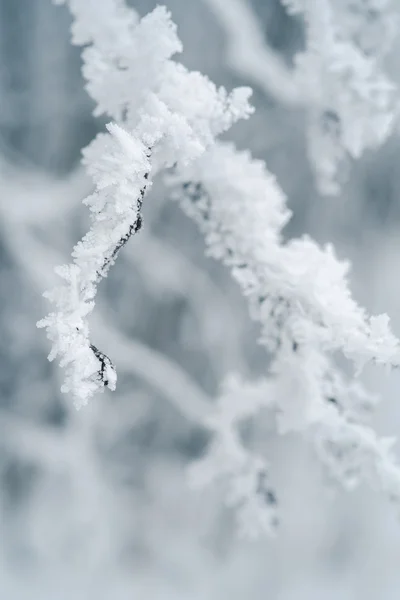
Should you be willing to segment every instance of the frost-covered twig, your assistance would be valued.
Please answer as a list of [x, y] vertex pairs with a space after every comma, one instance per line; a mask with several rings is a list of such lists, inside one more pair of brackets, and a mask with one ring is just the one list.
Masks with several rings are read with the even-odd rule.
[[61, 356], [60, 365], [68, 367], [63, 391], [72, 393], [78, 406], [105, 386], [115, 389], [116, 373], [111, 360], [90, 341], [87, 316], [93, 310], [97, 284], [106, 275], [121, 249], [132, 235], [140, 230], [142, 223], [141, 210], [143, 198], [151, 183], [150, 176], [175, 164], [186, 164], [200, 156], [218, 135], [239, 118], [244, 118], [252, 112], [247, 102], [250, 92], [247, 88], [237, 89], [229, 96], [223, 88], [218, 89], [203, 75], [187, 71], [182, 65], [171, 60], [172, 55], [182, 49], [169, 13], [161, 6], [139, 21], [122, 3], [112, 0], [104, 0], [99, 15], [93, 3], [80, 0], [71, 0], [69, 4], [75, 17], [74, 42], [88, 45], [84, 51], [84, 74], [88, 80], [88, 90], [97, 102], [96, 114], [105, 112], [125, 126], [110, 123], [107, 134], [100, 134], [84, 152], [85, 163], [96, 187], [95, 192], [84, 201], [92, 212], [93, 226], [73, 251], [74, 263], [56, 269], [66, 283], [45, 295], [58, 309], [39, 322], [39, 327], [45, 327], [53, 346], [49, 359]]
[[50, 361], [60, 354], [62, 366], [68, 367], [63, 391], [72, 391], [78, 403], [83, 402], [97, 390], [104, 386], [114, 389], [116, 381], [115, 369], [109, 357], [98, 349], [89, 339], [87, 316], [93, 309], [97, 285], [101, 279], [106, 276], [120, 249], [129, 238], [140, 229], [142, 199], [147, 186], [150, 164], [145, 145], [137, 142], [116, 125], [109, 125], [110, 138], [99, 137], [86, 154], [86, 160], [92, 161], [91, 172], [96, 185], [96, 191], [84, 201], [92, 211], [93, 225], [88, 233], [74, 249], [72, 264], [57, 268], [57, 272], [65, 281], [64, 285], [46, 293], [46, 297], [56, 304], [57, 310], [38, 323], [39, 327], [46, 327], [48, 336], [53, 345]]

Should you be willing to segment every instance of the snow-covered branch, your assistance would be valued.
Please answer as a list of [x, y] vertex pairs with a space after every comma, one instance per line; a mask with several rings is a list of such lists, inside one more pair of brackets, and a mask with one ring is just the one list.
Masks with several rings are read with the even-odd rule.
[[[369, 362], [396, 367], [400, 364], [399, 342], [390, 331], [387, 316], [369, 317], [351, 297], [346, 278], [349, 264], [338, 261], [331, 246], [321, 248], [307, 237], [283, 243], [280, 232], [290, 216], [281, 190], [262, 162], [253, 160], [248, 152], [239, 152], [231, 145], [217, 143], [182, 173], [173, 175], [172, 182], [181, 186], [177, 193], [187, 214], [196, 220], [205, 236], [208, 253], [228, 266], [248, 300], [252, 317], [261, 323], [261, 342], [272, 355], [269, 387], [262, 386], [263, 399], [257, 404], [275, 407], [278, 430], [282, 433], [297, 430], [317, 448], [317, 454], [343, 485], [348, 485], [350, 471], [353, 483], [365, 478], [394, 497], [399, 497], [400, 473], [387, 450], [384, 440], [380, 441], [372, 430], [360, 423], [374, 407], [370, 397], [353, 379], [346, 380], [334, 360], [340, 355], [354, 366], [355, 375]], [[248, 412], [234, 399], [241, 395], [243, 404], [249, 403], [249, 395], [244, 384], [242, 391], [236, 388], [230, 396], [231, 407], [229, 412], [238, 411], [233, 419], [218, 408], [225, 429], [231, 430], [233, 421], [240, 421], [244, 410], [248, 419]], [[222, 462], [221, 456], [212, 462], [221, 476], [227, 469], [231, 479], [233, 466]], [[225, 435], [219, 438], [219, 453], [227, 456]], [[236, 465], [238, 478], [245, 460], [243, 455]], [[264, 516], [260, 515], [260, 530], [265, 529]], [[239, 439], [230, 432], [230, 445]], [[223, 405], [228, 406], [225, 389], [222, 397]], [[253, 478], [253, 495], [258, 496], [257, 487]], [[215, 459], [215, 446], [209, 450]], [[254, 524], [248, 527], [253, 532]]]
[[[82, 44], [92, 43], [84, 50], [84, 73], [89, 82], [88, 90], [97, 102], [97, 114], [105, 112], [125, 125], [108, 124], [108, 134], [100, 134], [84, 152], [84, 160], [95, 185], [95, 192], [84, 201], [91, 209], [93, 224], [90, 231], [74, 249], [73, 263], [56, 269], [66, 283], [45, 295], [49, 300], [56, 304], [57, 310], [38, 323], [40, 327], [46, 327], [48, 336], [53, 345], [50, 361], [61, 355], [61, 366], [68, 367], [63, 391], [72, 393], [78, 406], [103, 387], [116, 388], [116, 372], [111, 360], [90, 341], [87, 317], [93, 309], [98, 282], [104, 277], [129, 238], [140, 230], [142, 223], [141, 209], [143, 198], [151, 183], [150, 176], [175, 164], [185, 164], [201, 155], [217, 136], [239, 118], [248, 116], [251, 110], [248, 104], [249, 89], [236, 89], [230, 96], [222, 88], [218, 89], [200, 73], [192, 73], [169, 58], [182, 48], [176, 34], [176, 29], [165, 9], [160, 7], [138, 22], [121, 12], [120, 3], [106, 2], [102, 5], [105, 15], [95, 15], [96, 26], [88, 16], [94, 5], [71, 0], [71, 9], [76, 18], [74, 29], [74, 42]], [[117, 37], [121, 18], [126, 27]]]
[[[352, 378], [345, 378], [336, 363], [337, 358], [348, 362], [357, 374], [368, 361], [397, 368], [400, 363], [399, 342], [391, 332], [386, 315], [371, 317], [352, 299], [347, 282], [348, 264], [337, 259], [331, 245], [321, 248], [307, 236], [284, 243], [281, 232], [290, 217], [282, 191], [263, 163], [227, 144], [218, 142], [216, 137], [238, 119], [249, 116], [248, 89], [235, 90], [230, 96], [199, 73], [192, 73], [169, 58], [181, 47], [166, 9], [158, 8], [140, 22], [116, 0], [107, 0], [102, 6], [108, 19], [98, 18], [91, 1], [69, 0], [75, 19], [75, 42], [89, 45], [84, 51], [84, 73], [99, 114], [105, 112], [118, 122], [93, 142], [85, 152], [86, 165], [96, 185], [96, 192], [86, 200], [93, 213], [93, 228], [74, 251], [74, 263], [58, 270], [67, 283], [49, 295], [59, 310], [42, 321], [54, 346], [51, 357], [61, 354], [63, 363], [69, 366], [66, 386], [81, 403], [107, 383], [116, 383], [113, 367], [90, 343], [86, 317], [92, 309], [97, 285], [130, 235], [141, 229], [140, 209], [144, 193], [157, 173], [168, 168], [185, 212], [200, 225], [210, 255], [227, 265], [249, 302], [251, 315], [262, 324], [260, 341], [271, 355], [267, 379], [259, 386], [250, 384], [224, 387], [214, 415], [199, 418], [216, 434], [208, 453], [197, 467], [197, 481], [221, 479], [227, 484], [228, 500], [238, 507], [243, 529], [252, 534], [272, 527], [276, 520], [276, 495], [270, 484], [267, 463], [244, 445], [238, 427], [241, 420], [251, 418], [263, 407], [273, 409], [279, 432], [297, 431], [313, 443], [321, 460], [344, 486], [364, 478], [398, 500], [400, 475], [386, 446], [364, 423], [365, 415], [373, 409], [373, 401]], [[350, 136], [347, 151], [356, 157], [389, 126], [388, 108], [393, 88], [375, 75], [375, 62], [353, 50], [340, 38], [332, 24], [329, 0], [323, 0], [308, 19], [312, 42], [300, 61], [299, 72], [325, 77], [340, 106], [325, 106], [322, 95], [317, 104], [344, 123], [354, 109], [353, 100], [359, 98], [370, 129], [362, 130], [359, 137]], [[326, 53], [318, 59], [318, 44], [324, 44], [317, 21], [330, 34], [326, 41]], [[342, 95], [343, 80], [350, 74], [350, 91]], [[121, 36], [115, 35], [122, 18]]]
[[49, 360], [61, 355], [61, 365], [68, 367], [63, 391], [73, 393], [78, 403], [84, 403], [95, 391], [104, 386], [115, 389], [116, 375], [111, 359], [90, 342], [87, 316], [93, 309], [97, 285], [102, 278], [106, 276], [119, 251], [131, 235], [140, 230], [142, 199], [147, 188], [150, 164], [146, 146], [137, 142], [116, 125], [109, 125], [109, 137], [99, 136], [86, 152], [86, 160], [90, 164], [89, 171], [96, 185], [96, 191], [85, 200], [93, 215], [93, 223], [89, 232], [75, 248], [73, 254], [74, 263], [57, 268], [57, 274], [64, 279], [64, 284], [45, 294], [57, 306], [57, 312], [51, 313], [38, 323], [38, 327], [46, 327], [48, 336], [54, 345]]

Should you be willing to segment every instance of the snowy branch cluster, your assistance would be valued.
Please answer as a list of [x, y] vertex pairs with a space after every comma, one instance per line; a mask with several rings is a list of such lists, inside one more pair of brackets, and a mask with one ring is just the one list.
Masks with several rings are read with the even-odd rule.
[[[364, 479], [400, 503], [400, 473], [392, 457], [389, 440], [380, 440], [365, 422], [375, 403], [353, 377], [346, 378], [336, 362], [346, 362], [357, 373], [369, 362], [396, 367], [400, 364], [399, 342], [390, 331], [387, 316], [370, 317], [352, 300], [347, 281], [349, 265], [338, 260], [331, 245], [321, 248], [307, 236], [284, 243], [281, 232], [291, 216], [283, 193], [264, 163], [215, 138], [239, 118], [247, 118], [251, 111], [247, 101], [250, 90], [241, 88], [229, 95], [200, 74], [190, 72], [170, 57], [182, 49], [168, 12], [160, 7], [141, 20], [117, 0], [104, 0], [100, 5], [92, 0], [68, 0], [75, 20], [73, 34], [75, 43], [84, 45], [84, 71], [88, 90], [97, 105], [96, 114], [108, 114], [115, 122], [84, 151], [85, 162], [96, 189], [85, 201], [92, 213], [93, 227], [73, 251], [73, 263], [58, 269], [64, 283], [47, 295], [57, 309], [42, 321], [53, 346], [50, 358], [59, 357], [68, 370], [64, 390], [72, 392], [79, 406], [103, 386], [115, 387], [116, 376], [111, 361], [90, 342], [87, 318], [93, 308], [97, 286], [130, 236], [140, 231], [142, 201], [155, 175], [166, 169], [168, 180], [187, 215], [196, 221], [204, 235], [209, 255], [227, 265], [248, 301], [252, 317], [261, 323], [261, 341], [271, 356], [266, 380], [249, 384], [235, 379], [225, 382], [212, 414], [201, 422], [215, 433], [205, 456], [191, 468], [192, 483], [222, 482], [228, 502], [237, 508], [242, 531], [251, 535], [275, 528], [279, 496], [273, 489], [266, 460], [244, 444], [240, 426], [265, 409], [281, 433], [297, 431], [315, 447], [317, 455], [335, 479], [349, 487]], [[317, 1], [309, 14], [308, 3], [290, 1], [290, 8], [307, 14], [311, 41], [299, 64], [299, 73], [315, 74], [319, 107], [326, 101], [324, 113], [331, 112], [344, 128], [341, 143], [354, 156], [388, 134], [392, 86], [375, 76], [375, 60], [360, 52], [353, 54], [330, 22], [329, 3]], [[351, 123], [356, 97], [369, 128]], [[318, 43], [326, 48], [320, 60]]]

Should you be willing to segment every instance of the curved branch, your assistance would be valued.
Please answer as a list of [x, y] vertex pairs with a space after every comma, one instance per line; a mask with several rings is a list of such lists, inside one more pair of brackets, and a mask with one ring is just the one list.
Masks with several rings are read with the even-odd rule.
[[118, 360], [119, 367], [128, 371], [134, 371], [142, 380], [147, 382], [151, 387], [157, 389], [162, 396], [167, 398], [190, 421], [205, 426], [206, 417], [210, 414], [213, 406], [211, 400], [201, 388], [182, 368], [155, 350], [150, 348], [137, 340], [129, 339], [120, 332], [108, 325], [109, 318], [96, 319], [95, 324], [98, 338], [106, 343]]
[[255, 83], [268, 96], [273, 96], [277, 101], [290, 106], [298, 106], [306, 103], [307, 99], [303, 97], [296, 83], [293, 71], [287, 67], [279, 56], [265, 43], [262, 31], [247, 1], [243, 0], [202, 0], [211, 11], [226, 34], [226, 57], [228, 65], [233, 71]]
[[100, 135], [85, 151], [85, 157], [96, 187], [95, 192], [84, 201], [91, 208], [93, 224], [89, 231], [73, 250], [73, 263], [56, 268], [57, 274], [64, 279], [65, 283], [44, 295], [56, 305], [57, 311], [51, 313], [38, 323], [38, 327], [45, 327], [53, 346], [48, 360], [53, 360], [57, 355], [61, 355], [60, 366], [68, 367], [63, 392], [71, 391], [78, 406], [85, 404], [90, 396], [105, 387], [116, 389], [116, 371], [110, 358], [90, 342], [87, 315], [93, 310], [97, 287], [102, 278], [106, 277], [110, 268], [114, 263], [121, 249], [133, 235], [140, 231], [142, 223], [141, 211], [144, 195], [149, 187], [150, 151], [139, 138], [134, 138], [119, 126], [110, 124], [108, 128], [109, 135]]

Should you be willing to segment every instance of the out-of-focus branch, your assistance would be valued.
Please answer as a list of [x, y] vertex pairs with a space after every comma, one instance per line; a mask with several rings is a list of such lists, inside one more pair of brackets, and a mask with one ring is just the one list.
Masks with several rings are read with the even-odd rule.
[[[81, 202], [81, 198], [88, 195], [93, 188], [82, 167], [76, 169], [62, 181], [44, 175], [34, 171], [31, 164], [22, 164], [23, 168], [14, 166], [5, 158], [1, 156], [0, 161], [1, 187], [0, 202], [0, 209], [5, 215], [6, 221], [25, 225], [40, 226], [55, 221], [61, 222], [67, 215], [72, 213]], [[18, 201], [10, 202], [10, 198], [18, 197]]]
[[96, 334], [102, 343], [106, 341], [120, 368], [124, 370], [133, 372], [155, 389], [163, 396], [170, 400], [187, 419], [196, 423], [204, 424], [205, 419], [211, 411], [212, 403], [205, 393], [182, 368], [155, 350], [136, 340], [129, 339], [120, 332], [108, 325], [109, 319], [104, 317], [96, 322]]
[[229, 66], [233, 71], [246, 78], [263, 90], [267, 96], [271, 96], [278, 101], [287, 105], [301, 105], [304, 101], [296, 85], [292, 70], [286, 66], [280, 57], [265, 42], [263, 34], [248, 1], [244, 0], [203, 0], [211, 11], [226, 34], [226, 59]]
[[0, 434], [2, 442], [12, 449], [15, 454], [28, 461], [32, 461], [50, 469], [59, 469], [68, 462], [68, 449], [65, 443], [66, 439], [64, 433], [59, 429], [52, 428], [42, 423], [37, 425], [17, 416], [2, 410], [0, 412]]
[[[140, 247], [128, 250], [126, 257], [142, 275], [144, 279], [154, 288], [156, 294], [162, 294], [168, 291], [185, 296], [201, 324], [201, 333], [205, 345], [212, 354], [213, 366], [225, 375], [227, 370], [233, 370], [244, 374], [246, 367], [242, 347], [239, 342], [240, 336], [238, 332], [240, 325], [233, 311], [226, 311], [226, 298], [220, 288], [214, 282], [206, 271], [198, 267], [182, 253], [177, 252], [173, 246], [166, 241], [157, 238], [144, 230], [141, 239]], [[204, 301], [207, 297], [207, 311], [204, 310]], [[154, 265], [161, 267], [154, 270]], [[220, 320], [223, 314], [225, 319]]]

